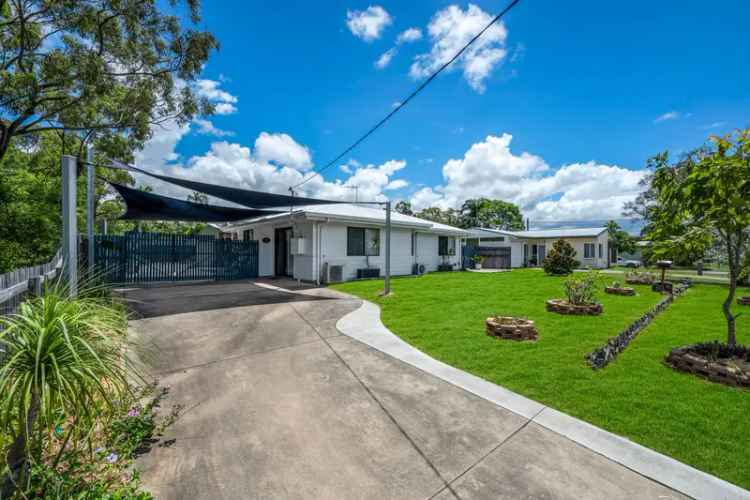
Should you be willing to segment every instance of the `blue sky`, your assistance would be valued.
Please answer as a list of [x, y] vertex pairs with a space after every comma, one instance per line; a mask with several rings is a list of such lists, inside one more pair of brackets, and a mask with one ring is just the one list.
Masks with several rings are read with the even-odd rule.
[[[647, 157], [665, 149], [676, 153], [700, 145], [708, 135], [750, 125], [750, 67], [748, 63], [750, 1], [716, 1], [707, 5], [699, 1], [564, 2], [522, 0], [475, 55], [440, 77], [349, 157], [349, 167], [332, 167], [308, 186], [315, 195], [352, 196], [340, 186], [359, 184], [361, 196], [411, 199], [418, 205], [454, 206], [461, 198], [485, 194], [517, 202], [532, 218], [557, 220], [605, 218], [618, 215], [622, 203], [637, 193], [637, 181]], [[205, 67], [203, 92], [224, 105], [224, 113], [177, 131], [155, 131], [155, 139], [138, 158], [143, 167], [278, 192], [287, 183], [329, 161], [415, 87], [426, 72], [463, 39], [459, 35], [506, 5], [505, 1], [448, 2], [444, 1], [396, 2], [325, 1], [291, 2], [228, 1], [203, 3], [204, 25], [217, 36], [222, 46]], [[378, 68], [375, 61], [392, 48], [396, 52], [386, 67]], [[408, 41], [397, 42], [398, 35], [412, 28]]]

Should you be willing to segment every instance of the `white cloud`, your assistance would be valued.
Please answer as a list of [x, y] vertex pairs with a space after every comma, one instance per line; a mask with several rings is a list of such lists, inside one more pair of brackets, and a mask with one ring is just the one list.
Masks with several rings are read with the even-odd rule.
[[347, 11], [347, 19], [346, 24], [350, 31], [357, 37], [367, 42], [377, 39], [380, 37], [384, 29], [392, 23], [392, 19], [388, 12], [380, 6], [370, 6], [366, 9], [362, 11]]
[[[417, 55], [410, 69], [410, 74], [414, 79], [426, 77], [447, 62], [467, 43], [491, 21], [492, 16], [470, 3], [465, 11], [456, 5], [452, 5], [436, 13], [428, 25], [428, 30], [432, 45], [431, 52]], [[507, 56], [505, 45], [508, 33], [503, 23], [499, 22], [489, 28], [448, 70], [460, 68], [465, 79], [474, 90], [481, 93], [485, 88], [485, 82], [497, 64]]]
[[237, 108], [234, 104], [222, 102], [215, 105], [215, 113], [218, 115], [227, 115], [232, 114], [237, 112]]
[[298, 170], [306, 170], [312, 167], [312, 159], [308, 148], [297, 143], [292, 137], [287, 134], [279, 133], [270, 134], [266, 132], [261, 132], [255, 142], [255, 155], [261, 162], [271, 162], [281, 166], [286, 166]]
[[679, 118], [683, 115], [679, 112], [674, 110], [672, 111], [666, 112], [654, 119], [654, 123], [659, 123], [665, 121], [674, 120]]
[[379, 57], [375, 63], [375, 66], [379, 69], [383, 69], [388, 66], [392, 59], [397, 53], [397, 49], [394, 47], [385, 52]]
[[396, 44], [398, 45], [406, 43], [409, 43], [420, 40], [422, 37], [422, 31], [418, 28], [412, 27], [404, 31], [399, 34], [396, 40]]
[[385, 186], [384, 190], [396, 190], [404, 188], [408, 186], [409, 185], [408, 181], [407, 181], [403, 179], [397, 179], [390, 182]]
[[207, 79], [201, 79], [196, 82], [197, 96], [204, 97], [210, 101], [236, 104], [238, 100], [237, 97], [224, 90], [220, 89], [221, 82]]
[[204, 119], [197, 118], [192, 121], [198, 126], [197, 132], [202, 135], [208, 135], [218, 137], [226, 137], [235, 135], [235, 133], [230, 131], [226, 131], [215, 127], [211, 121]]
[[431, 206], [459, 208], [465, 199], [481, 197], [498, 198], [518, 204], [526, 216], [536, 219], [558, 220], [597, 219], [620, 217], [623, 204], [633, 199], [642, 189], [639, 184], [644, 175], [643, 171], [632, 171], [621, 167], [598, 164], [593, 162], [566, 165], [553, 172], [547, 163], [540, 157], [526, 152], [515, 154], [510, 150], [512, 135], [488, 136], [484, 141], [472, 145], [462, 158], [449, 160], [443, 167], [443, 185], [423, 188], [413, 194], [411, 200], [416, 210]]
[[728, 123], [725, 121], [722, 121], [718, 122], [714, 122], [709, 124], [702, 127], [701, 126], [701, 130], [708, 130], [725, 127]]

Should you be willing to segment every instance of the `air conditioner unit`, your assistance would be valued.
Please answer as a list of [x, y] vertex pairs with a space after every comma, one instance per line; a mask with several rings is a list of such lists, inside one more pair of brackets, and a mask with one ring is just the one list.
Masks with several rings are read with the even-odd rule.
[[335, 283], [344, 281], [343, 268], [345, 267], [342, 265], [330, 265], [326, 264], [327, 272], [325, 276], [326, 279], [326, 283]]
[[424, 265], [422, 264], [414, 263], [412, 267], [412, 274], [415, 275], [421, 275], [425, 273], [426, 269]]

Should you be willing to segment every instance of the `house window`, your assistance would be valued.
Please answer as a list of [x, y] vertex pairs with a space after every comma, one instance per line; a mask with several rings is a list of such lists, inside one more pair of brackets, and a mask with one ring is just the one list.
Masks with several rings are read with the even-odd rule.
[[584, 246], [584, 258], [587, 259], [591, 259], [595, 258], [595, 244], [591, 243], [585, 243]]
[[439, 236], [439, 242], [438, 240], [439, 245], [438, 252], [440, 256], [444, 256], [455, 255], [455, 238], [450, 238], [446, 236]]
[[363, 228], [347, 227], [347, 256], [376, 256], [380, 255], [379, 249], [380, 245], [379, 229]]
[[481, 241], [486, 242], [501, 242], [505, 241], [505, 237], [494, 237], [484, 238], [485, 237], [481, 238]]
[[242, 240], [245, 241], [250, 241], [254, 240], [254, 230], [252, 229], [247, 229], [243, 231], [243, 236]]
[[601, 244], [598, 244], [598, 256], [600, 259], [603, 258], [603, 244], [599, 243]]

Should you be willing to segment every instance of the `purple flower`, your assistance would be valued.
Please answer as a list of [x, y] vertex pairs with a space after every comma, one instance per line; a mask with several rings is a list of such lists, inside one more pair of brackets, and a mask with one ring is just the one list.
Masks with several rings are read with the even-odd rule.
[[139, 415], [140, 411], [140, 410], [138, 407], [134, 407], [130, 409], [127, 414], [128, 417], [135, 417]]
[[116, 453], [110, 453], [106, 458], [107, 461], [112, 464], [116, 463], [119, 457], [118, 456]]

